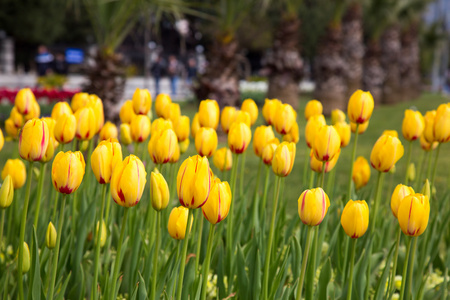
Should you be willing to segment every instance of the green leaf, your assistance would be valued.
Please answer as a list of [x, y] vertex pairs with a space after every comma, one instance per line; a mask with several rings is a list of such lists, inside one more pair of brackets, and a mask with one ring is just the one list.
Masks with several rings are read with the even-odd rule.
[[319, 279], [318, 285], [315, 296], [315, 299], [319, 300], [324, 299], [328, 299], [327, 292], [327, 288], [331, 278], [332, 269], [331, 268], [331, 262], [330, 258], [328, 258], [322, 268], [321, 271]]
[[244, 255], [242, 249], [243, 248], [239, 245], [237, 248], [237, 279], [238, 293], [242, 299], [249, 299], [249, 280], [245, 269], [246, 267]]
[[139, 278], [138, 291], [139, 289], [138, 298], [140, 300], [146, 300], [148, 296], [148, 293], [147, 293], [145, 281], [142, 276], [140, 272], [138, 272]]
[[32, 299], [40, 300], [41, 292], [41, 282], [40, 271], [39, 252], [37, 240], [36, 229], [33, 225], [33, 239], [32, 244], [33, 242], [32, 254], [31, 277], [31, 287], [29, 291], [28, 297]]
[[276, 276], [273, 281], [269, 284], [269, 295], [270, 295], [269, 299], [273, 299], [277, 298], [275, 297], [280, 286], [280, 284], [286, 276], [287, 270], [287, 264], [289, 260], [290, 256], [290, 247], [288, 246], [284, 254], [284, 258], [282, 263], [280, 264], [276, 264], [280, 266]]
[[391, 248], [386, 259], [385, 267], [379, 280], [376, 288], [375, 293], [373, 300], [381, 300], [384, 295], [384, 291], [386, 286], [386, 281], [390, 273], [390, 269], [391, 261], [393, 255], [393, 251], [396, 245], [395, 241]]
[[60, 289], [56, 290], [59, 291], [59, 292], [56, 297], [55, 300], [64, 300], [64, 295], [68, 284], [71, 277], [71, 273], [69, 273], [66, 279]]

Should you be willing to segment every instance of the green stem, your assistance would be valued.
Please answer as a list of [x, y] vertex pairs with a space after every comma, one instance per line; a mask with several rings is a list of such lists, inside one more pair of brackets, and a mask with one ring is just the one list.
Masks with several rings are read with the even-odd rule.
[[384, 173], [382, 172], [378, 172], [377, 182], [376, 191], [374, 199], [374, 206], [373, 213], [371, 219], [372, 220], [370, 226], [370, 236], [372, 236], [375, 226], [378, 214], [377, 215], [379, 204], [379, 197], [381, 193], [383, 177], [384, 177]]
[[152, 300], [157, 299], [156, 296], [156, 284], [157, 280], [158, 262], [158, 258], [160, 242], [160, 234], [161, 228], [160, 224], [161, 220], [161, 213], [159, 210], [156, 214], [156, 240], [154, 253], [153, 260], [153, 270], [151, 290], [151, 298]]
[[88, 166], [90, 167], [86, 168], [85, 180], [87, 184], [87, 187], [86, 187], [89, 194], [90, 194], [90, 175], [92, 171], [91, 170], [91, 165], [90, 161], [91, 159], [91, 155], [93, 151], [93, 138], [92, 138], [89, 140], [88, 149], [86, 163], [87, 167]]
[[321, 185], [320, 185], [323, 190], [325, 188], [324, 184], [325, 180], [324, 181], [325, 175], [325, 164], [327, 163], [323, 162], [322, 163], [322, 172], [321, 181]]
[[207, 281], [212, 253], [212, 249], [214, 234], [215, 227], [214, 224], [210, 224], [210, 228], [208, 237], [207, 250], [205, 259], [204, 264], [202, 267], [203, 271], [202, 286], [201, 300], [205, 300], [206, 298], [207, 286]]
[[306, 150], [306, 152], [304, 156], [305, 158], [303, 173], [303, 177], [302, 178], [305, 183], [307, 179], [307, 172], [309, 163], [310, 155], [309, 157], [310, 150], [311, 149], [307, 147]]
[[[425, 180], [426, 179], [430, 179], [431, 177], [431, 165], [432, 155], [432, 151], [431, 149], [428, 153], [427, 164], [427, 171]], [[430, 183], [431, 185], [431, 182]]]
[[100, 254], [101, 242], [101, 237], [103, 222], [103, 215], [105, 202], [107, 185], [103, 184], [101, 206], [99, 216], [97, 222], [98, 220], [98, 232], [97, 229], [97, 224], [94, 225], [94, 232], [97, 232], [96, 239], [95, 251], [94, 270], [94, 276], [93, 280], [92, 289], [93, 300], [97, 300], [97, 295], [98, 267]]
[[135, 142], [134, 153], [135, 156], [138, 156], [139, 144], [138, 142]]
[[61, 238], [63, 226], [65, 204], [67, 195], [63, 194], [62, 202], [60, 210], [58, 225], [57, 238], [56, 245], [54, 250], [54, 254], [52, 263], [51, 282], [50, 280], [49, 290], [47, 295], [47, 299], [53, 300], [54, 288], [54, 287], [56, 279], [58, 263], [58, 259], [60, 247]]
[[408, 144], [407, 157], [405, 173], [405, 181], [404, 179], [405, 185], [408, 185], [409, 178], [408, 177], [408, 171], [411, 160], [412, 140], [411, 142], [410, 140]]
[[275, 227], [275, 222], [278, 202], [278, 198], [280, 190], [281, 181], [282, 177], [278, 177], [276, 181], [276, 187], [274, 191], [274, 200], [272, 204], [272, 214], [269, 235], [268, 243], [266, 249], [266, 253], [263, 282], [263, 299], [267, 299], [268, 289], [269, 270], [270, 264], [271, 252], [272, 246]]
[[120, 235], [118, 242], [118, 246], [114, 266], [112, 280], [112, 284], [111, 282], [112, 287], [110, 291], [113, 295], [109, 298], [111, 299], [115, 299], [116, 289], [116, 285], [119, 272], [120, 264], [120, 259], [123, 242], [127, 220], [127, 219], [129, 208], [124, 208], [124, 213], [122, 219], [122, 223]]
[[[357, 239], [352, 239], [352, 245], [350, 263], [350, 267], [349, 282], [347, 294], [347, 300], [351, 300], [352, 294], [353, 275], [354, 266], [354, 262], [356, 246]], [[369, 280], [368, 278], [367, 280]]]
[[402, 275], [402, 280], [401, 287], [400, 298], [398, 299], [403, 300], [404, 298], [405, 289], [406, 283], [406, 278], [409, 260], [410, 251], [411, 247], [411, 238], [408, 238], [407, 241], [407, 249], [406, 249], [404, 265]]
[[359, 123], [356, 124], [355, 137], [352, 150], [350, 168], [349, 172], [348, 187], [347, 194], [347, 198], [351, 199], [352, 184], [352, 180], [353, 168], [356, 154], [356, 150], [358, 138]]
[[240, 194], [239, 192], [240, 197], [242, 197], [244, 188], [244, 177], [246, 158], [246, 153], [245, 151], [242, 155], [241, 167], [240, 178]]
[[[232, 240], [233, 226], [234, 204], [236, 200], [235, 196], [236, 194], [236, 180], [237, 172], [239, 157], [237, 154], [234, 154], [232, 169], [231, 180], [231, 186], [232, 198], [230, 206], [229, 213], [227, 220], [227, 238], [226, 242], [228, 247], [229, 255], [232, 256]], [[230, 266], [231, 270], [232, 266]]]
[[308, 274], [308, 282], [310, 286], [306, 288], [305, 293], [306, 291], [306, 299], [311, 299], [313, 298], [314, 284], [314, 280], [316, 272], [316, 268], [317, 254], [319, 235], [319, 227], [317, 227], [317, 228], [314, 232], [313, 240], [312, 241], [311, 262], [307, 270]]
[[23, 208], [22, 213], [20, 232], [19, 243], [19, 248], [18, 271], [18, 279], [19, 299], [22, 300], [24, 299], [23, 284], [22, 274], [23, 258], [23, 251], [24, 247], [23, 246], [25, 234], [26, 221], [30, 195], [31, 185], [32, 178], [33, 162], [29, 162], [28, 170], [27, 174], [28, 178], [26, 187], [26, 191]]
[[190, 231], [190, 226], [193, 212], [192, 209], [189, 209], [188, 217], [185, 234], [185, 238], [184, 240], [181, 259], [180, 264], [179, 276], [178, 280], [177, 295], [176, 300], [181, 300], [183, 284], [185, 269], [187, 250]]
[[265, 210], [267, 202], [267, 197], [269, 184], [270, 166], [267, 166], [266, 169], [265, 179], [263, 196], [261, 204], [261, 208], [260, 210], [263, 221], [265, 218]]
[[311, 169], [310, 179], [309, 184], [309, 189], [312, 189], [314, 186], [315, 172]]
[[108, 193], [108, 195], [106, 205], [105, 222], [105, 223], [108, 228], [109, 222], [108, 224], [109, 219], [111, 203], [111, 191], [109, 188]]
[[0, 253], [2, 249], [3, 236], [4, 226], [5, 214], [6, 210], [5, 209], [1, 209], [0, 227]]
[[203, 218], [200, 213], [200, 227], [198, 233], [198, 237], [196, 253], [195, 266], [195, 273], [197, 274], [199, 271], [199, 264], [201, 248], [202, 244], [203, 228], [204, 218]]
[[302, 262], [301, 270], [298, 287], [297, 290], [296, 300], [300, 300], [301, 298], [304, 280], [305, 277], [308, 258], [309, 253], [311, 245], [311, 241], [314, 229], [314, 227], [312, 226], [308, 226], [307, 236], [306, 240], [305, 251]]
[[[409, 299], [409, 296], [411, 292], [412, 286], [412, 278], [414, 271], [414, 263], [418, 237], [412, 237], [413, 241], [412, 251], [409, 269], [408, 279], [408, 283], [407, 284], [408, 288], [405, 293], [405, 299]], [[402, 278], [402, 281], [406, 279]]]
[[394, 256], [393, 267], [391, 271], [391, 286], [390, 291], [394, 292], [395, 285], [394, 283], [397, 270], [398, 254], [399, 246], [401, 235], [401, 230], [400, 226], [398, 226], [397, 231], [397, 236], [395, 248], [394, 252]]
[[59, 193], [57, 190], [54, 197], [53, 211], [52, 214], [52, 219], [50, 219], [54, 222], [56, 221], [56, 217], [58, 204], [58, 199]]
[[257, 195], [259, 191], [259, 187], [260, 179], [261, 169], [263, 164], [263, 160], [261, 158], [258, 165], [257, 177], [256, 178], [255, 188], [254, 197], [254, 202], [255, 200]]
[[436, 173], [438, 159], [440, 150], [442, 143], [439, 143], [436, 154], [434, 164], [431, 180], [430, 184], [431, 189], [433, 189], [435, 181], [435, 177]]
[[421, 155], [420, 157], [418, 169], [416, 173], [416, 178], [414, 183], [414, 187], [417, 188], [418, 184], [420, 181], [422, 173], [424, 161], [425, 159], [425, 151], [421, 151]]
[[346, 282], [347, 278], [347, 271], [348, 259], [349, 243], [349, 239], [345, 239], [344, 256], [343, 274], [343, 282]]
[[40, 168], [40, 175], [38, 184], [37, 197], [36, 204], [36, 208], [35, 213], [34, 220], [33, 224], [37, 231], [37, 227], [39, 218], [40, 205], [42, 197], [42, 192], [45, 174], [46, 172], [46, 165], [48, 164], [41, 163]]

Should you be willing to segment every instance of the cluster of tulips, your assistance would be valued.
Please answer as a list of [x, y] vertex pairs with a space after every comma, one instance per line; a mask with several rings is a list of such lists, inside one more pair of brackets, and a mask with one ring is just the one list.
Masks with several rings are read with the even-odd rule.
[[[5, 128], [9, 140], [18, 138], [18, 153], [22, 159], [8, 159], [3, 167], [0, 197], [0, 251], [13, 240], [9, 233], [15, 223], [13, 209], [7, 211], [13, 202], [15, 191], [26, 184], [24, 197], [20, 201], [21, 212], [18, 244], [11, 245], [17, 250], [16, 268], [17, 298], [25, 299], [24, 282], [27, 282], [29, 297], [35, 297], [36, 290], [48, 299], [54, 299], [56, 291], [62, 300], [69, 279], [57, 278], [65, 273], [64, 261], [70, 249], [61, 248], [66, 220], [71, 220], [71, 230], [75, 237], [83, 206], [90, 205], [96, 218], [92, 225], [93, 257], [90, 289], [81, 291], [81, 299], [90, 290], [90, 299], [116, 299], [119, 294], [124, 253], [128, 248], [136, 258], [129, 261], [139, 272], [139, 282], [149, 299], [194, 297], [206, 300], [215, 279], [210, 274], [210, 265], [219, 242], [225, 244], [217, 261], [224, 280], [212, 289], [231, 296], [243, 285], [256, 285], [259, 289], [251, 294], [254, 299], [275, 299], [278, 287], [273, 287], [269, 279], [276, 281], [278, 269], [273, 260], [288, 254], [278, 252], [277, 219], [281, 219], [279, 206], [283, 207], [284, 178], [291, 174], [296, 156], [296, 146], [300, 136], [296, 110], [276, 99], [267, 99], [262, 109], [262, 115], [267, 124], [256, 127], [253, 133], [253, 150], [259, 161], [253, 198], [246, 196], [244, 182], [247, 150], [252, 141], [252, 127], [258, 119], [259, 109], [252, 99], [245, 100], [240, 108], [224, 107], [221, 112], [216, 100], [202, 100], [192, 121], [181, 113], [179, 104], [173, 103], [167, 94], [159, 94], [155, 100], [156, 119], [152, 120], [152, 101], [150, 93], [144, 89], [137, 89], [131, 100], [125, 101], [120, 110], [120, 127], [104, 119], [102, 100], [95, 95], [76, 93], [70, 102], [58, 102], [54, 106], [50, 117], [40, 118], [40, 109], [30, 89], [23, 89], [17, 95]], [[369, 161], [361, 156], [355, 160], [358, 136], [367, 130], [374, 106], [372, 94], [358, 90], [349, 99], [347, 116], [340, 109], [332, 112], [332, 124], [327, 126], [320, 101], [312, 100], [307, 103], [305, 111], [305, 140], [310, 154], [305, 157], [304, 181], [309, 177], [306, 166], [310, 165], [309, 187], [300, 194], [298, 200], [298, 214], [306, 233], [301, 263], [292, 266], [300, 271], [283, 297], [312, 299], [314, 290], [314, 280], [326, 230], [330, 204], [339, 207], [341, 225], [346, 235], [342, 276], [347, 286], [342, 289], [342, 298], [352, 299], [356, 242], [369, 230], [370, 237], [374, 235], [385, 173], [392, 172], [405, 150], [395, 130], [384, 131], [373, 147]], [[402, 135], [408, 142], [405, 182], [397, 186], [392, 195], [390, 207], [399, 224], [392, 257], [393, 265], [387, 267], [388, 280], [382, 293], [389, 299], [394, 296], [401, 231], [406, 237], [407, 247], [399, 298], [410, 300], [417, 238], [426, 231], [430, 214], [430, 204], [440, 146], [450, 140], [450, 104], [441, 104], [436, 111], [427, 112], [424, 118], [419, 111], [406, 110], [402, 128]], [[336, 166], [342, 149], [350, 144], [352, 132], [354, 136], [347, 193], [341, 202], [329, 200], [324, 183], [326, 174], [330, 173], [329, 180], [334, 180]], [[263, 236], [264, 250], [256, 249], [257, 265], [262, 270], [262, 276], [253, 278], [253, 282], [239, 282], [243, 253], [238, 237], [243, 235], [256, 237]], [[423, 184], [411, 162], [411, 148], [414, 140], [420, 140], [421, 147], [429, 154], [426, 180], [420, 193], [416, 193], [411, 185]], [[370, 181], [370, 164], [378, 173], [375, 194], [370, 207], [365, 200], [355, 200], [359, 190]], [[39, 259], [43, 248], [36, 233], [40, 218], [47, 224], [45, 244], [50, 253], [42, 282]], [[161, 269], [161, 261], [165, 262], [167, 247], [161, 247], [165, 229], [174, 240], [183, 240], [181, 249], [176, 245], [171, 267]], [[40, 212], [47, 163], [51, 161], [51, 182], [54, 188], [50, 193], [49, 214]], [[114, 260], [101, 252], [116, 224], [121, 231], [112, 246], [116, 249]], [[188, 275], [194, 278], [184, 279], [190, 241], [195, 245], [195, 269]], [[131, 208], [138, 205], [146, 187], [149, 173], [148, 201], [141, 213]], [[188, 150], [191, 134], [198, 154], [184, 159], [179, 166], [180, 156]], [[204, 234], [204, 219], [209, 222], [206, 253], [201, 264], [201, 247]], [[266, 209], [271, 173], [276, 175], [271, 209]], [[371, 270], [371, 262], [369, 258], [366, 268], [365, 299], [369, 298]], [[36, 161], [40, 163], [36, 193], [30, 196]], [[217, 132], [219, 125], [227, 138], [228, 146], [218, 149], [219, 140]], [[252, 228], [243, 228], [240, 219], [247, 206]], [[101, 198], [97, 200], [90, 178], [92, 172], [101, 190]], [[33, 228], [27, 223], [30, 197], [34, 206]], [[370, 258], [374, 246], [373, 240], [365, 239], [364, 250]], [[265, 165], [265, 179], [260, 200], [260, 176]], [[434, 168], [430, 167], [432, 150], [437, 147]], [[92, 199], [84, 199], [78, 190], [83, 181], [85, 194]], [[12, 297], [7, 276], [4, 294]], [[185, 281], [194, 282], [194, 289], [185, 290]], [[221, 175], [213, 174], [209, 158]], [[111, 208], [110, 198], [123, 209]], [[72, 208], [66, 211], [66, 199], [71, 200]], [[113, 216], [121, 220], [121, 225], [112, 223]], [[171, 201], [176, 187], [177, 202]], [[126, 235], [135, 237], [131, 246]], [[65, 151], [66, 144], [71, 144], [72, 151]], [[422, 173], [423, 161], [422, 157], [418, 174]], [[31, 243], [31, 253], [26, 238], [26, 232]], [[107, 270], [107, 261], [111, 261], [110, 274]], [[147, 142], [147, 151], [139, 146]], [[250, 295], [238, 294], [241, 300]], [[1, 133], [0, 146], [5, 144]], [[131, 152], [124, 159], [122, 152]], [[7, 234], [3, 235], [5, 222]], [[271, 218], [266, 222], [267, 212]]]

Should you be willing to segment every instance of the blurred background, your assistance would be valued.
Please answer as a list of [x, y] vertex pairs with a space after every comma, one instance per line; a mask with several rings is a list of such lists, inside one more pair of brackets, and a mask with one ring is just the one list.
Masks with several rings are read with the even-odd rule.
[[335, 108], [345, 109], [349, 96], [358, 88], [371, 91], [377, 104], [389, 104], [416, 99], [423, 91], [450, 94], [450, 0], [165, 0], [2, 0], [0, 6], [0, 102], [10, 104], [19, 88], [31, 86], [40, 102], [69, 99], [75, 92], [84, 91], [97, 94], [104, 102], [106, 118], [116, 119], [121, 103], [131, 97], [136, 88], [148, 88], [154, 98], [159, 93], [169, 93], [175, 101], [192, 101], [210, 98], [218, 101], [221, 105], [238, 105], [242, 99], [251, 98], [260, 103], [266, 98], [277, 98], [299, 108], [299, 99], [316, 98], [324, 104], [324, 114]]

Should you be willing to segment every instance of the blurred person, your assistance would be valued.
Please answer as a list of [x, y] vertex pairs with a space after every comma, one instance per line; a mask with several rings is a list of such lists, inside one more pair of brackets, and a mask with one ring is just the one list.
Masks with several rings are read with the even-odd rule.
[[160, 92], [160, 81], [162, 74], [164, 70], [164, 63], [161, 56], [158, 55], [155, 60], [155, 61], [151, 67], [151, 72], [154, 78], [155, 82], [155, 92], [157, 96]]
[[68, 65], [66, 61], [65, 56], [63, 53], [60, 52], [55, 55], [54, 68], [55, 73], [59, 74], [60, 75], [67, 75], [68, 73]]
[[54, 59], [53, 55], [49, 52], [46, 46], [42, 45], [41, 44], [38, 48], [38, 53], [35, 59], [37, 67], [37, 70], [38, 76], [44, 76], [50, 72], [51, 70], [51, 65]]
[[194, 79], [196, 78], [197, 74], [197, 64], [195, 59], [193, 58], [189, 58], [187, 65], [187, 79], [186, 81], [188, 86], [191, 86]]
[[174, 55], [170, 55], [168, 59], [168, 67], [167, 72], [170, 79], [171, 87], [171, 95], [173, 98], [176, 94], [177, 90], [177, 83], [179, 75], [180, 74], [182, 70], [182, 66], [175, 56]]

